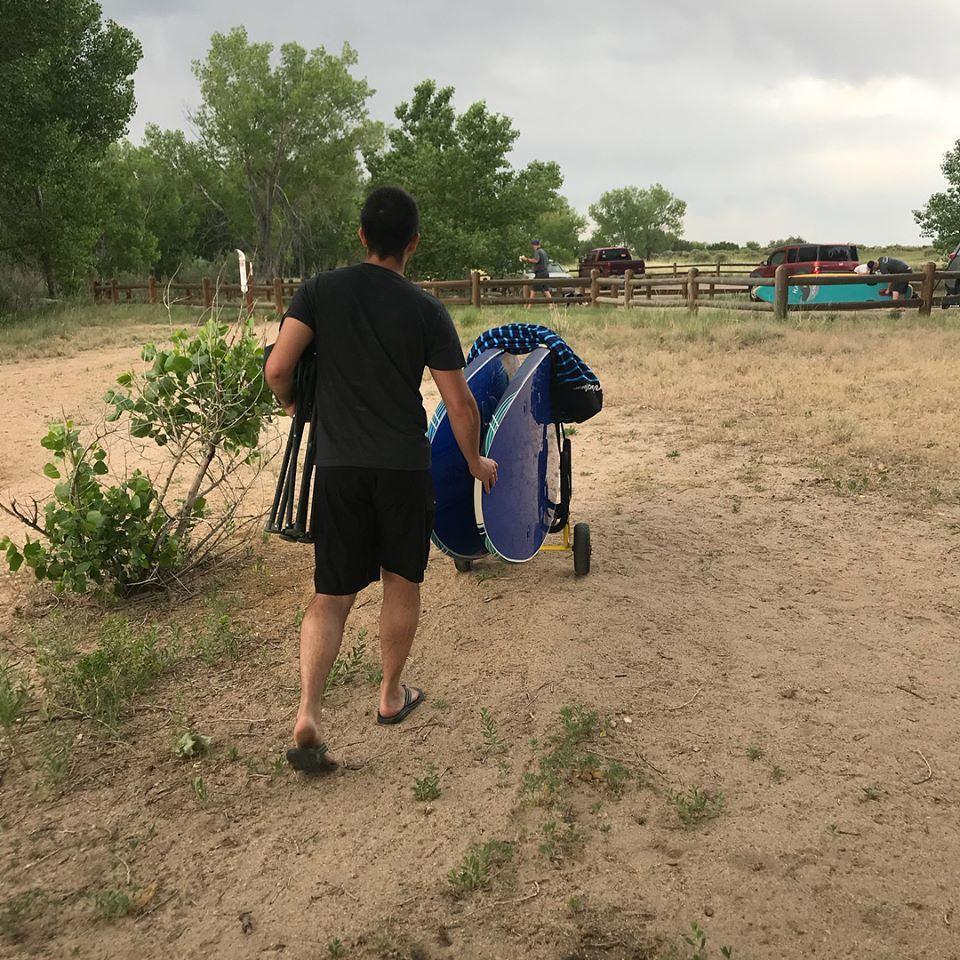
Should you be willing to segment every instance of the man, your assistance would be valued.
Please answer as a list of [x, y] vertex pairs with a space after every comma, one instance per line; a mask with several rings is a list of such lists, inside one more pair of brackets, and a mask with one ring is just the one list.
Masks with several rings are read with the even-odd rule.
[[[881, 256], [876, 262], [874, 273], [887, 275], [906, 274], [913, 272], [910, 266], [903, 261], [896, 258]], [[887, 284], [892, 300], [898, 300], [902, 298], [906, 298], [911, 286], [905, 281], [891, 281]]]
[[862, 275], [874, 273], [876, 266], [876, 261], [870, 260], [864, 263], [860, 263], [854, 268], [853, 273]]
[[530, 257], [520, 256], [519, 260], [533, 265], [534, 282], [528, 288], [528, 297], [533, 300], [537, 290], [541, 290], [549, 301], [553, 299], [549, 286], [549, 258], [539, 239], [532, 239], [531, 244], [534, 256]]
[[426, 698], [423, 690], [401, 684], [401, 674], [415, 636], [420, 614], [420, 588], [427, 561], [434, 509], [427, 424], [419, 386], [428, 366], [447, 409], [453, 431], [473, 476], [489, 491], [497, 479], [497, 463], [480, 455], [480, 416], [463, 374], [464, 358], [455, 326], [442, 304], [403, 277], [419, 242], [419, 215], [414, 199], [396, 186], [374, 190], [362, 208], [359, 236], [368, 254], [362, 263], [315, 276], [303, 284], [292, 300], [265, 369], [268, 384], [288, 413], [294, 414], [294, 373], [299, 358], [312, 342], [316, 354], [317, 384], [315, 401], [316, 467], [314, 486], [315, 594], [302, 620], [300, 653], [301, 695], [288, 761], [297, 771], [325, 774], [338, 766], [319, 737], [321, 702], [326, 680], [339, 651], [346, 619], [360, 589], [382, 578], [383, 594], [379, 628], [383, 669], [377, 723], [398, 724]]

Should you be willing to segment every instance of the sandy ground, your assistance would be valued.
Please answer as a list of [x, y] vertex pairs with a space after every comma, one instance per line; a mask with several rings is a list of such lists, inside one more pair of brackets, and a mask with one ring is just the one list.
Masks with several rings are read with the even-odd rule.
[[[60, 791], [39, 784], [40, 722], [34, 715], [23, 736], [35, 768], [25, 772], [6, 751], [0, 760], [0, 957], [375, 957], [558, 960], [693, 956], [678, 938], [695, 920], [707, 933], [711, 958], [728, 944], [736, 957], [960, 958], [960, 699], [960, 508], [957, 504], [957, 339], [951, 332], [793, 332], [732, 347], [669, 340], [610, 326], [571, 337], [603, 378], [608, 406], [574, 436], [574, 518], [592, 525], [595, 569], [579, 580], [564, 555], [545, 555], [522, 567], [486, 562], [464, 576], [438, 554], [431, 558], [410, 679], [428, 690], [428, 702], [397, 729], [375, 726], [376, 691], [362, 679], [331, 692], [324, 734], [346, 767], [344, 775], [312, 783], [274, 762], [286, 747], [297, 697], [295, 617], [310, 592], [310, 556], [304, 548], [271, 540], [199, 585], [195, 596], [134, 603], [124, 613], [195, 628], [215, 603], [248, 638], [242, 661], [210, 668], [189, 660], [145, 696], [113, 742], [76, 723], [72, 777]], [[0, 488], [42, 492], [40, 433], [61, 409], [90, 419], [110, 378], [135, 361], [135, 350], [0, 365], [0, 385], [7, 403]], [[564, 706], [580, 705], [610, 720], [596, 750], [635, 772], [619, 799], [597, 781], [569, 780], [553, 807], [530, 805], [521, 786]], [[58, 613], [23, 581], [5, 580], [12, 599], [0, 645], [15, 662], [29, 667], [29, 635], [57, 616], [84, 621], [92, 611], [67, 604]], [[512, 841], [514, 858], [484, 889], [457, 899], [447, 877], [474, 841]], [[671, 797], [694, 786], [723, 793], [723, 812], [697, 826], [683, 826]], [[368, 630], [367, 662], [376, 664], [377, 588], [369, 589], [349, 622], [345, 649]], [[213, 737], [212, 754], [195, 762], [176, 759], [171, 744], [188, 727]], [[130, 916], [112, 920], [99, 915], [97, 892], [124, 890], [136, 906]], [[411, 788], [432, 766], [440, 773], [440, 797], [418, 803]], [[552, 822], [578, 838], [552, 857], [542, 848]], [[480, 709], [488, 709], [507, 752], [492, 752], [482, 733]], [[900, 381], [905, 387], [894, 413], [880, 402]], [[201, 777], [205, 802], [190, 784]]]

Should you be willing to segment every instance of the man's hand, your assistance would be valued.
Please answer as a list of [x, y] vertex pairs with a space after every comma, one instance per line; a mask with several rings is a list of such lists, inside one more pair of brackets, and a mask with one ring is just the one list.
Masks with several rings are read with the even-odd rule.
[[488, 493], [491, 491], [497, 480], [497, 476], [498, 466], [497, 462], [489, 458], [478, 456], [475, 462], [470, 465], [470, 469], [471, 475], [482, 483], [484, 491]]
[[291, 316], [287, 316], [282, 325], [276, 342], [273, 346], [265, 365], [265, 379], [282, 407], [293, 417], [295, 410], [295, 398], [294, 384], [296, 367], [301, 355], [313, 339], [313, 333], [310, 327]]

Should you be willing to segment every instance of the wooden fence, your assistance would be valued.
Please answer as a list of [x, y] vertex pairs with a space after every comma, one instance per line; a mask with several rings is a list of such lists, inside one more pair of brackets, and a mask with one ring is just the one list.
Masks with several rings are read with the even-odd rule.
[[[418, 284], [450, 306], [565, 305], [583, 304], [620, 306], [627, 308], [660, 307], [684, 307], [695, 312], [699, 307], [770, 312], [782, 320], [789, 311], [862, 311], [880, 309], [918, 309], [921, 315], [929, 315], [934, 305], [960, 304], [960, 296], [936, 295], [942, 282], [959, 280], [957, 273], [939, 270], [929, 261], [920, 272], [892, 276], [839, 274], [791, 275], [786, 264], [779, 265], [773, 278], [755, 277], [725, 269], [733, 265], [709, 265], [708, 272], [693, 264], [682, 273], [647, 273], [634, 277], [632, 270], [619, 277], [603, 277], [594, 269], [590, 278], [549, 278], [553, 300], [529, 296], [531, 287], [539, 287], [545, 281], [522, 278], [492, 279], [475, 270], [465, 279], [423, 281]], [[239, 305], [251, 312], [259, 305], [280, 314], [302, 281], [277, 278], [268, 283], [248, 283], [245, 295], [238, 284], [215, 283], [208, 277], [197, 283], [160, 283], [151, 277], [144, 283], [94, 282], [94, 302], [117, 304], [139, 302], [198, 305], [205, 307]], [[789, 287], [806, 287], [869, 283], [910, 282], [916, 293], [911, 299], [802, 304], [789, 303]], [[754, 298], [757, 287], [774, 287], [772, 302]]]

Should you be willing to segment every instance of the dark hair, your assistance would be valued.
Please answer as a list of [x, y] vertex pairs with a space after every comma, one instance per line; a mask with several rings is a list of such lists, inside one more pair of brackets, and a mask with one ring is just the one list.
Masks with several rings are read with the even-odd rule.
[[409, 243], [419, 231], [419, 214], [416, 202], [412, 196], [400, 187], [386, 186], [374, 190], [367, 198], [362, 209], [360, 219], [369, 252], [381, 258], [400, 257]]

